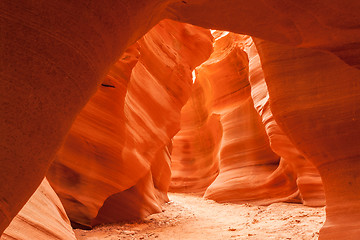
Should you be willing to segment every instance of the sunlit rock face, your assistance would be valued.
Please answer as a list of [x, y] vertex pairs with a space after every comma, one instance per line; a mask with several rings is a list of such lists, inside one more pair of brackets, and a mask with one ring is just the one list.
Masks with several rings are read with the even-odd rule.
[[204, 197], [223, 202], [252, 202], [260, 204], [267, 204], [278, 201], [297, 201], [298, 192], [292, 172], [279, 166], [279, 157], [272, 152], [265, 130], [260, 117], [256, 111], [251, 96], [251, 88], [248, 80], [249, 64], [248, 57], [239, 43], [239, 35], [222, 33], [215, 42], [214, 53], [208, 61], [204, 63], [197, 69], [199, 81], [209, 81], [213, 89], [213, 112], [220, 114], [223, 130], [223, 136], [220, 151], [220, 171], [219, 175], [205, 193]]
[[45, 178], [39, 187], [23, 208], [13, 220], [7, 229], [5, 230], [0, 239], [5, 240], [25, 240], [32, 239], [47, 240], [51, 239], [68, 240], [76, 240], [76, 238], [65, 211], [58, 197]]
[[59, 196], [72, 222], [82, 225], [91, 226], [91, 220], [96, 216], [99, 209], [107, 197], [126, 188], [129, 183], [129, 178], [122, 174], [125, 163], [122, 161], [122, 150], [124, 143], [123, 137], [125, 130], [125, 116], [123, 111], [127, 85], [133, 68], [137, 62], [139, 57], [138, 45], [135, 45], [128, 49], [119, 61], [113, 66], [108, 75], [99, 88], [97, 92], [78, 116], [71, 129], [63, 146], [57, 154], [54, 162], [50, 168], [47, 175], [50, 182]]
[[76, 117], [89, 100], [111, 67], [128, 47], [140, 38], [162, 19], [162, 14], [167, 1], [150, 0], [132, 1], [89, 2], [83, 1], [32, 1], [20, 2], [5, 0], [0, 5], [1, 60], [0, 65], [1, 80], [0, 91], [0, 148], [1, 164], [0, 180], [7, 183], [0, 186], [0, 233], [4, 230], [39, 186], [55, 156], [65, 139]]
[[181, 130], [173, 137], [173, 148], [171, 158], [172, 163], [171, 168], [172, 174], [171, 183], [169, 191], [174, 192], [183, 192], [203, 195], [207, 188], [215, 179], [219, 172], [219, 161], [218, 154], [222, 136], [222, 127], [219, 115], [212, 114], [212, 92], [209, 82], [203, 81], [195, 81], [193, 87], [191, 96], [186, 104], [182, 109], [181, 114]]
[[330, 53], [305, 49], [298, 49], [264, 41], [256, 40], [256, 45], [261, 60], [265, 78], [269, 90], [270, 106], [276, 121], [284, 132], [305, 157], [313, 162], [321, 175], [325, 189], [327, 218], [326, 222], [320, 233], [320, 239], [334, 239], [338, 238], [355, 239], [359, 236], [360, 213], [359, 162], [360, 148], [358, 147], [360, 142], [360, 110], [359, 106], [360, 98], [359, 70], [350, 66], [337, 57]]
[[[271, 150], [268, 138], [264, 126], [251, 98], [251, 88], [249, 82], [249, 62], [247, 54], [243, 49], [246, 44], [240, 35], [223, 32], [214, 32], [216, 39], [214, 46], [214, 51], [209, 59], [196, 69], [196, 79], [193, 89], [194, 94], [182, 110], [181, 130], [173, 139], [172, 169], [173, 175], [170, 191], [189, 192], [203, 194], [207, 198], [222, 202], [251, 202], [259, 204], [268, 204], [279, 201], [300, 202], [299, 193], [296, 183], [296, 175], [291, 166], [285, 162], [279, 163], [280, 158]], [[216, 117], [219, 121], [222, 131], [217, 134], [221, 137], [214, 138], [206, 127], [209, 123], [209, 116]], [[216, 126], [211, 126], [215, 132]]]
[[[325, 206], [325, 197], [321, 179], [319, 174], [311, 162], [306, 159], [291, 142], [275, 121], [269, 105], [269, 96], [259, 56], [251, 37], [219, 31], [214, 31], [216, 39], [213, 53], [209, 59], [196, 69], [196, 79], [193, 89], [194, 94], [182, 110], [181, 130], [173, 139], [172, 169], [173, 175], [170, 191], [188, 192], [202, 194], [206, 191], [205, 197], [224, 202], [236, 202], [249, 201], [261, 204], [267, 204], [278, 201], [300, 202], [309, 206]], [[210, 114], [218, 114], [222, 128], [220, 148], [216, 149], [210, 144], [206, 148], [211, 154], [210, 158], [203, 150], [201, 143], [211, 143], [208, 139], [215, 139], [207, 134], [208, 130], [203, 127]], [[221, 173], [209, 188], [209, 186], [219, 171]], [[220, 167], [216, 157], [220, 156]], [[201, 135], [202, 141], [196, 139]]]
[[313, 206], [325, 206], [325, 196], [321, 179], [318, 172], [311, 162], [306, 159], [291, 142], [284, 132], [281, 129], [276, 122], [271, 111], [269, 100], [269, 96], [259, 56], [251, 37], [243, 36], [241, 42], [244, 49], [247, 53], [249, 57], [249, 79], [251, 86], [251, 94], [255, 108], [261, 117], [270, 141], [270, 145], [273, 151], [281, 157], [280, 161], [285, 165], [289, 165], [296, 174], [297, 187], [299, 188], [301, 199], [304, 205]]
[[[251, 138], [266, 141], [264, 131], [269, 136], [271, 148], [281, 159], [265, 148], [278, 167], [268, 171], [287, 176], [284, 186], [293, 193], [295, 180], [305, 205], [317, 205], [321, 203], [321, 189], [316, 172], [306, 161], [311, 161], [322, 177], [327, 200], [327, 220], [319, 239], [357, 239], [360, 234], [360, 209], [359, 112], [360, 14], [359, 1], [279, 1], [273, 0], [235, 1], [229, 0], [155, 1], [119, 1], [86, 3], [82, 1], [15, 1], [3, 0], [0, 5], [1, 17], [1, 69], [0, 128], [1, 168], [0, 177], [5, 184], [0, 185], [0, 230], [3, 231], [41, 182], [55, 154], [67, 135], [67, 141], [56, 157], [56, 163], [49, 171], [49, 178], [75, 223], [90, 226], [94, 219], [108, 219], [107, 207], [121, 193], [129, 199], [145, 199], [140, 204], [147, 205], [160, 195], [160, 203], [168, 187], [170, 139], [180, 127], [175, 119], [190, 94], [190, 80], [183, 77], [204, 60], [210, 51], [197, 35], [187, 28], [180, 35], [186, 39], [183, 43], [189, 51], [178, 51], [179, 43], [169, 36], [175, 27], [158, 32], [161, 44], [131, 50], [129, 62], [124, 65], [124, 81], [107, 76], [99, 93], [75, 123], [72, 132], [68, 133], [73, 120], [94, 92], [97, 85], [122, 52], [165, 16], [209, 28], [226, 30], [249, 35], [266, 40], [256, 42], [270, 98], [255, 96], [262, 91], [254, 90], [251, 95], [261, 118], [257, 118], [250, 105], [248, 84], [242, 79], [227, 89], [244, 89], [218, 101], [222, 93], [214, 93], [212, 112], [220, 115], [224, 139], [231, 139], [231, 125], [238, 131], [242, 130], [248, 121], [255, 130]], [[211, 186], [220, 191], [222, 173], [227, 171], [220, 155], [220, 178]], [[252, 76], [252, 64], [250, 59], [249, 68], [251, 88], [255, 89], [260, 86]], [[128, 76], [138, 56], [142, 57], [135, 75]], [[239, 51], [237, 63], [246, 67], [245, 54]], [[161, 194], [149, 195], [152, 183]], [[274, 120], [265, 108], [268, 100]], [[149, 72], [156, 85], [149, 85]], [[148, 212], [157, 211], [157, 203], [150, 208]], [[231, 151], [219, 148], [223, 156]], [[252, 119], [245, 121], [243, 111]], [[230, 84], [223, 78], [224, 88]], [[148, 102], [138, 98], [143, 94]], [[138, 217], [147, 213], [139, 210]], [[139, 172], [130, 177], [135, 168]], [[146, 92], [159, 92], [160, 96]], [[265, 110], [261, 111], [262, 98]], [[118, 140], [112, 135], [122, 135]], [[289, 153], [283, 152], [285, 144]], [[139, 194], [143, 188], [150, 190]], [[174, 96], [174, 103], [167, 103]], [[273, 128], [275, 121], [280, 128]], [[123, 89], [128, 83], [129, 91]], [[171, 69], [176, 69], [173, 77]], [[111, 111], [117, 112], [113, 118]], [[165, 86], [166, 91], [158, 90]], [[171, 42], [166, 45], [165, 38]]]
[[152, 213], [159, 212], [161, 203], [168, 200], [166, 195], [170, 179], [170, 170], [169, 147], [171, 147], [171, 138], [179, 131], [180, 111], [190, 95], [192, 79], [191, 73], [193, 69], [207, 58], [211, 52], [212, 37], [210, 31], [193, 26], [169, 21], [163, 21], [155, 27], [126, 52], [113, 67], [95, 95], [78, 116], [62, 148], [58, 153], [47, 176], [62, 201], [73, 224], [90, 227], [97, 224], [142, 218]]

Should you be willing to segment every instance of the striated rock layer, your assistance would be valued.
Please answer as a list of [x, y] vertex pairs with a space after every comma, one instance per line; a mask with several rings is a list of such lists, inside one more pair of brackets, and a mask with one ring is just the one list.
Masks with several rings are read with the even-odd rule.
[[58, 197], [45, 178], [39, 187], [19, 213], [12, 221], [8, 228], [5, 230], [0, 239], [5, 240], [26, 240], [30, 239], [47, 240], [51, 239], [64, 240], [76, 240], [76, 238], [65, 211]]
[[122, 172], [125, 164], [121, 162], [122, 149], [124, 142], [123, 137], [125, 130], [124, 99], [126, 94], [126, 90], [132, 69], [138, 61], [139, 55], [138, 46], [134, 45], [128, 49], [120, 59], [112, 68], [99, 89], [81, 112], [75, 121], [62, 147], [57, 154], [54, 162], [50, 168], [47, 175], [50, 182], [59, 196], [73, 224], [78, 224], [86, 226], [91, 226], [91, 221], [97, 214], [99, 209], [107, 197], [127, 188], [127, 178], [123, 176]]
[[[360, 5], [358, 1], [350, 1], [345, 4], [340, 1], [249, 1], [236, 4], [231, 1], [222, 1], [194, 0], [185, 4], [175, 3], [171, 5], [173, 18], [205, 27], [244, 33], [267, 40], [262, 46], [257, 45], [269, 91], [271, 109], [276, 121], [290, 140], [306, 159], [312, 162], [321, 175], [325, 190], [327, 209], [327, 221], [320, 233], [320, 239], [358, 239], [360, 224], [359, 182], [357, 176], [360, 171], [359, 160], [359, 90], [360, 36], [359, 17]], [[323, 50], [322, 51], [292, 48], [283, 44]], [[277, 43], [271, 47], [270, 41]]]
[[[93, 94], [110, 67], [126, 49], [143, 35], [161, 19], [167, 17], [208, 28], [228, 30], [261, 38], [267, 41], [257, 44], [269, 93], [271, 109], [275, 120], [285, 134], [304, 157], [313, 163], [322, 176], [328, 207], [326, 225], [320, 233], [320, 238], [327, 239], [335, 238], [358, 239], [360, 226], [359, 161], [359, 102], [360, 26], [360, 5], [358, 1], [306, 1], [262, 1], [198, 0], [186, 1], [168, 0], [112, 1], [108, 2], [58, 1], [18, 1], [2, 0], [0, 6], [0, 41], [1, 45], [0, 72], [1, 81], [0, 90], [0, 155], [0, 179], [4, 184], [0, 184], [0, 233], [4, 230], [40, 184], [53, 158], [63, 142], [75, 118]], [[125, 143], [127, 155], [132, 150], [131, 143]], [[314, 50], [293, 48], [285, 45], [316, 49]]]
[[355, 239], [359, 236], [360, 212], [360, 197], [358, 175], [360, 167], [358, 163], [359, 150], [360, 112], [359, 106], [360, 98], [359, 70], [351, 67], [332, 54], [308, 49], [298, 49], [264, 41], [257, 40], [256, 45], [260, 55], [265, 77], [269, 90], [271, 108], [277, 122], [294, 144], [304, 155], [308, 159], [313, 162], [321, 175], [325, 189], [327, 218], [326, 222], [320, 233], [320, 239], [333, 239], [338, 238]]
[[236, 33], [245, 34], [278, 43], [300, 47], [318, 49], [333, 53], [349, 65], [358, 68], [360, 67], [360, 29], [359, 25], [360, 21], [360, 17], [358, 13], [360, 10], [360, 3], [357, 1], [347, 1], [345, 5], [340, 0], [326, 1], [313, 0], [307, 1], [297, 1], [285, 0], [281, 1], [273, 0], [266, 1], [260, 0], [234, 2], [233, 0], [194, 0], [190, 1], [175, 1], [170, 3], [167, 10], [170, 18], [181, 21], [197, 25], [205, 28], [231, 31]]
[[103, 223], [143, 218], [150, 214], [161, 210], [160, 204], [168, 200], [166, 195], [170, 179], [170, 169], [168, 148], [171, 139], [179, 129], [180, 113], [182, 107], [188, 99], [191, 88], [191, 71], [211, 54], [211, 37], [209, 30], [171, 21], [162, 21], [125, 53], [111, 70], [98, 91], [78, 116], [65, 142], [48, 174], [49, 179], [60, 197], [74, 226], [92, 226]]
[[82, 1], [37, 1], [17, 2], [6, 0], [0, 3], [0, 41], [1, 45], [0, 72], [1, 81], [0, 90], [1, 94], [0, 103], [0, 155], [0, 180], [7, 183], [0, 186], [0, 232], [2, 233], [40, 184], [47, 170], [64, 140], [76, 116], [95, 92], [101, 81], [126, 48], [130, 46], [163, 18], [163, 11], [167, 3], [155, 0], [135, 1], [86, 2]]
[[[214, 52], [208, 60], [196, 69], [196, 79], [193, 92], [195, 93], [182, 110], [182, 123], [180, 132], [176, 135], [173, 142], [172, 167], [173, 176], [170, 191], [192, 192], [203, 194], [207, 198], [222, 202], [242, 202], [249, 201], [261, 204], [268, 204], [278, 201], [298, 201], [298, 191], [296, 183], [296, 176], [291, 166], [284, 162], [279, 165], [279, 157], [272, 152], [265, 130], [260, 117], [256, 111], [250, 94], [251, 90], [248, 77], [249, 65], [247, 54], [243, 51], [242, 40], [239, 35], [222, 32], [214, 32], [217, 39], [214, 46]], [[222, 144], [215, 148], [214, 138], [208, 135], [209, 131], [206, 127], [210, 114], [217, 114], [212, 116], [219, 118], [223, 131], [216, 142]], [[217, 162], [217, 156], [220, 156], [220, 167]], [[198, 140], [200, 135], [203, 139]], [[218, 170], [220, 174], [216, 177]], [[208, 150], [204, 151], [203, 146]]]
[[181, 122], [180, 131], [173, 137], [173, 148], [171, 158], [171, 170], [172, 174], [170, 187], [169, 191], [174, 192], [183, 192], [203, 195], [207, 188], [212, 183], [219, 173], [219, 158], [218, 154], [222, 136], [222, 127], [219, 116], [211, 113], [211, 87], [209, 82], [204, 81], [202, 82], [196, 81], [193, 86], [191, 97], [181, 111]]
[[263, 123], [267, 132], [272, 150], [281, 157], [281, 164], [290, 166], [295, 173], [296, 180], [303, 204], [310, 206], [325, 206], [325, 196], [321, 179], [319, 174], [311, 162], [306, 159], [291, 142], [284, 132], [281, 129], [276, 122], [271, 111], [269, 101], [269, 96], [259, 56], [255, 46], [251, 38], [245, 35], [241, 42], [244, 44], [244, 50], [248, 53], [249, 59], [249, 81], [251, 85], [251, 93], [254, 103], [255, 108], [262, 118]]
[[213, 111], [220, 114], [223, 128], [223, 137], [220, 152], [220, 171], [219, 175], [205, 193], [204, 197], [223, 202], [254, 202], [260, 204], [267, 204], [278, 201], [295, 201], [298, 193], [294, 179], [291, 172], [287, 172], [282, 167], [279, 172], [279, 157], [272, 152], [264, 127], [258, 114], [255, 110], [250, 94], [251, 90], [248, 78], [248, 57], [239, 44], [237, 35], [224, 33], [218, 37], [214, 47], [214, 53], [208, 61], [204, 63], [198, 69], [198, 81], [209, 81], [213, 89]]

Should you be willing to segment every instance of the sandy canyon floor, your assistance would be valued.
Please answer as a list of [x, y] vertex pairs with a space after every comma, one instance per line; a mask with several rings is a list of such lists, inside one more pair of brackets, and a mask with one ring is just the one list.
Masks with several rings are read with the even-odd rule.
[[158, 214], [153, 214], [143, 221], [127, 224], [116, 224], [100, 226], [89, 231], [83, 230], [75, 230], [78, 240], [108, 240], [133, 239], [190, 240], [211, 240], [238, 239], [265, 240], [269, 239], [278, 240], [282, 239], [303, 240], [318, 239], [318, 232], [325, 220], [325, 212], [324, 208], [312, 208], [297, 204], [293, 204], [279, 203], [268, 206], [255, 206], [247, 204], [221, 204], [198, 197], [182, 194], [169, 194], [170, 202], [163, 206], [163, 212]]

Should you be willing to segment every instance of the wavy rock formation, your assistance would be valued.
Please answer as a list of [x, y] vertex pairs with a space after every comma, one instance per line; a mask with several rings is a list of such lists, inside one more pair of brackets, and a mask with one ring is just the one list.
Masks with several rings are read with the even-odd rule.
[[[319, 174], [315, 168], [295, 147], [274, 120], [269, 104], [269, 98], [259, 56], [250, 36], [231, 34], [216, 30], [213, 34], [217, 37], [215, 50], [210, 59], [197, 69], [197, 80], [193, 87], [194, 94], [182, 110], [181, 130], [174, 138], [174, 151], [172, 155], [172, 168], [173, 176], [170, 191], [197, 193], [201, 195], [215, 178], [219, 169], [212, 145], [205, 147], [212, 154], [210, 160], [199, 143], [198, 137], [202, 133], [201, 138], [205, 141], [210, 138], [206, 135], [208, 130], [202, 126], [207, 120], [210, 112], [214, 111], [220, 114], [224, 130], [223, 139], [220, 152], [223, 162], [220, 175], [206, 193], [207, 197], [221, 201], [253, 201], [263, 204], [270, 203], [274, 201], [295, 201], [299, 190], [301, 200], [305, 205], [314, 206], [325, 206], [325, 201], [322, 183]], [[271, 149], [281, 157], [279, 162], [275, 161], [267, 171], [260, 168], [251, 171], [243, 167], [242, 159], [251, 158], [261, 160], [264, 156], [252, 154], [243, 147], [252, 142], [260, 143], [266, 138], [263, 131], [247, 126], [252, 122], [256, 122], [258, 129], [262, 129], [263, 124], [269, 139]], [[260, 176], [257, 183], [250, 183], [265, 189], [263, 195], [255, 191], [247, 191], [246, 172]], [[251, 94], [255, 108], [262, 118], [262, 124], [253, 108], [249, 93], [248, 80], [251, 85]], [[238, 65], [246, 74], [239, 74], [242, 80], [238, 81], [235, 69]], [[231, 167], [224, 165], [224, 162], [233, 162]], [[270, 192], [268, 188], [272, 188], [271, 184], [278, 187]], [[244, 50], [249, 58], [247, 63], [246, 55], [240, 50]], [[243, 178], [242, 182], [237, 180], [236, 176]], [[239, 55], [234, 54], [236, 47]], [[249, 76], [246, 72], [248, 63]], [[238, 200], [233, 195], [240, 195]], [[270, 152], [268, 147], [269, 156], [273, 156]], [[265, 139], [264, 146], [268, 145]]]
[[30, 239], [47, 240], [51, 239], [66, 240], [77, 240], [71, 227], [70, 222], [62, 205], [58, 197], [45, 178], [37, 190], [18, 214], [12, 221], [8, 228], [5, 230], [0, 239], [5, 240], [26, 240]]
[[[200, 194], [205, 191], [204, 197], [223, 202], [242, 202], [249, 201], [261, 204], [267, 204], [278, 201], [297, 201], [298, 190], [296, 184], [296, 177], [289, 166], [284, 163], [279, 166], [279, 158], [271, 150], [265, 130], [260, 118], [254, 107], [250, 93], [251, 89], [248, 79], [248, 60], [247, 55], [241, 48], [238, 34], [215, 32], [217, 39], [214, 46], [214, 51], [209, 60], [196, 69], [196, 81], [194, 87], [194, 94], [182, 111], [182, 121], [181, 130], [175, 137], [173, 143], [172, 170], [175, 174], [172, 178], [172, 191], [193, 192]], [[223, 130], [220, 148], [214, 148], [215, 144], [208, 140], [208, 129], [204, 127], [211, 113], [218, 114]], [[216, 157], [218, 153], [213, 150], [219, 150], [220, 162], [220, 169], [218, 166]], [[204, 142], [208, 144], [205, 152], [199, 143]], [[220, 171], [214, 182], [209, 186], [217, 172]], [[198, 141], [198, 136], [204, 137]]]
[[[320, 234], [320, 239], [357, 239], [360, 234], [360, 183], [358, 175], [360, 171], [359, 97], [360, 40], [360, 5], [358, 1], [309, 1], [271, 0], [267, 1], [197, 0], [187, 1], [167, 0], [111, 1], [20, 1], [2, 0], [0, 4], [0, 78], [0, 117], [0, 179], [4, 184], [0, 184], [0, 233], [6, 228], [40, 184], [47, 170], [68, 133], [77, 115], [96, 91], [103, 78], [122, 53], [162, 19], [166, 17], [208, 28], [226, 30], [249, 35], [266, 40], [256, 42], [269, 92], [269, 103], [276, 123], [303, 157], [313, 163], [323, 179], [327, 203], [327, 221]], [[177, 60], [194, 57], [178, 75], [172, 76], [169, 69], [173, 64], [166, 65], [162, 70], [150, 61], [138, 71], [168, 77], [160, 80], [159, 85], [168, 87], [165, 96], [151, 96], [157, 100], [171, 96], [182, 96], [166, 107], [176, 110], [165, 119], [164, 111], [150, 116], [154, 124], [165, 124], [150, 126], [159, 129], [160, 136], [133, 130], [146, 128], [139, 123], [144, 113], [142, 106], [132, 105], [131, 100], [142, 101], [136, 98], [136, 91], [140, 89], [139, 83], [131, 83], [132, 93], [128, 95], [125, 106], [128, 122], [123, 126], [125, 135], [121, 157], [130, 172], [135, 165], [125, 163], [127, 159], [138, 164], [140, 174], [133, 179], [124, 177], [124, 181], [117, 183], [124, 190], [135, 185], [150, 172], [157, 172], [151, 166], [155, 155], [164, 156], [162, 166], [167, 167], [166, 146], [170, 145], [169, 137], [176, 132], [175, 117], [179, 117], [181, 107], [186, 101], [190, 93], [189, 86], [182, 81], [166, 81], [186, 74], [204, 60], [207, 54], [195, 54], [197, 50], [207, 48], [199, 38], [186, 28], [183, 33], [191, 50], [179, 55], [176, 50], [177, 42], [173, 40], [174, 48], [168, 49], [166, 43], [154, 49], [154, 53], [164, 52], [163, 58], [168, 60], [175, 55]], [[235, 123], [231, 117], [239, 118], [230, 98], [214, 105], [215, 112], [225, 107], [232, 114], [223, 120]], [[64, 181], [75, 182], [84, 181], [77, 177], [81, 169], [75, 174], [68, 174]], [[84, 139], [73, 140], [80, 150], [87, 144]], [[167, 184], [158, 183], [162, 176], [153, 176], [153, 181], [166, 190]], [[97, 213], [92, 209], [86, 218], [86, 225]], [[313, 177], [309, 180], [299, 177], [299, 185], [306, 186], [305, 181], [313, 182]], [[151, 145], [148, 141], [153, 138], [157, 149], [147, 150]], [[89, 143], [93, 158], [98, 150]], [[56, 174], [69, 170], [60, 166]], [[158, 87], [146, 85], [148, 92]], [[144, 55], [157, 55], [145, 50]], [[95, 178], [106, 181], [106, 177], [99, 176]], [[168, 179], [168, 171], [165, 171], [164, 178]], [[76, 156], [76, 152], [68, 154]]]
[[281, 160], [282, 164], [290, 165], [296, 174], [296, 180], [300, 193], [303, 204], [310, 206], [325, 206], [325, 196], [321, 179], [319, 174], [311, 162], [308, 161], [297, 149], [291, 142], [278, 125], [274, 118], [270, 108], [268, 91], [265, 80], [259, 56], [255, 46], [251, 38], [245, 35], [241, 41], [244, 45], [244, 50], [248, 53], [249, 59], [249, 79], [251, 86], [251, 93], [254, 103], [255, 108], [262, 118], [262, 120], [269, 138], [271, 148], [277, 155], [281, 156]]
[[[239, 47], [234, 41], [234, 36], [230, 35], [219, 40], [219, 51], [223, 54], [202, 65], [199, 70], [199, 79], [204, 78], [208, 79], [214, 87], [214, 111], [221, 114], [221, 121], [223, 128], [223, 137], [220, 152], [220, 171], [219, 175], [205, 193], [204, 197], [212, 199], [220, 202], [253, 202], [259, 204], [268, 204], [278, 201], [294, 201], [297, 195], [297, 189], [292, 175], [277, 170], [279, 162], [279, 157], [274, 154], [271, 150], [264, 127], [258, 114], [255, 110], [253, 104], [250, 94], [250, 87], [248, 81], [248, 62], [246, 54]], [[220, 51], [224, 49], [228, 51]]]
[[136, 219], [161, 210], [160, 204], [168, 200], [166, 194], [170, 179], [170, 169], [168, 147], [170, 140], [179, 130], [180, 112], [188, 97], [191, 89], [191, 71], [210, 55], [212, 39], [209, 30], [170, 21], [163, 21], [146, 34], [135, 46], [129, 49], [111, 70], [98, 91], [79, 115], [48, 174], [50, 180], [61, 199], [73, 224], [90, 227], [102, 223]]
[[320, 239], [334, 239], [338, 238], [355, 239], [359, 236], [360, 215], [359, 160], [360, 150], [358, 146], [360, 142], [360, 110], [359, 106], [360, 98], [360, 71], [348, 65], [334, 55], [330, 53], [305, 49], [299, 49], [259, 40], [255, 40], [261, 60], [265, 78], [269, 91], [270, 105], [276, 121], [284, 132], [305, 157], [311, 161], [319, 171], [323, 181], [326, 197], [326, 207], [327, 217], [326, 222], [320, 233]]
[[41, 183], [47, 170], [68, 133], [75, 118], [94, 93], [109, 70], [125, 50], [162, 19], [162, 11], [166, 6], [166, 2], [150, 1], [125, 1], [97, 2], [71, 1], [62, 2], [40, 1], [17, 2], [6, 0], [0, 3], [0, 32], [1, 52], [0, 65], [1, 83], [0, 116], [7, 116], [0, 121], [0, 147], [1, 151], [0, 172], [0, 181], [8, 183], [0, 185], [0, 233], [4, 230]]
[[125, 130], [125, 117], [123, 109], [127, 86], [133, 68], [137, 62], [140, 54], [138, 50], [138, 46], [134, 45], [127, 50], [122, 57], [112, 68], [99, 89], [81, 112], [75, 121], [69, 133], [63, 146], [57, 154], [54, 162], [50, 168], [47, 175], [50, 182], [59, 196], [72, 222], [86, 226], [91, 226], [91, 221], [97, 214], [99, 209], [107, 197], [120, 191], [125, 190], [128, 186], [126, 180], [129, 178], [122, 172], [126, 163], [122, 163], [122, 150], [124, 143], [123, 137]]
[[211, 87], [207, 81], [202, 82], [196, 81], [193, 86], [192, 94], [186, 105], [182, 108], [181, 115], [181, 122], [180, 131], [173, 137], [173, 148], [171, 158], [172, 163], [171, 168], [172, 174], [170, 187], [169, 191], [174, 192], [183, 192], [203, 195], [207, 188], [214, 180], [217, 176], [219, 171], [219, 160], [218, 156], [222, 135], [222, 126], [220, 122], [219, 116], [211, 113], [211, 105], [212, 101], [211, 91]]

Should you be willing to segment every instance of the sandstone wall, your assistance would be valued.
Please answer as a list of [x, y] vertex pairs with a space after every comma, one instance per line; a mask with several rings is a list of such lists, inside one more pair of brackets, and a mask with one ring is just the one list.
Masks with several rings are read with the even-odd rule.
[[179, 129], [180, 111], [190, 95], [191, 87], [191, 71], [210, 55], [212, 38], [208, 30], [171, 21], [162, 21], [126, 52], [113, 67], [97, 92], [76, 119], [64, 144], [49, 171], [48, 178], [62, 201], [74, 226], [85, 226], [89, 227], [102, 223], [138, 219], [161, 210], [160, 204], [168, 200], [166, 195], [170, 177], [168, 145]]

